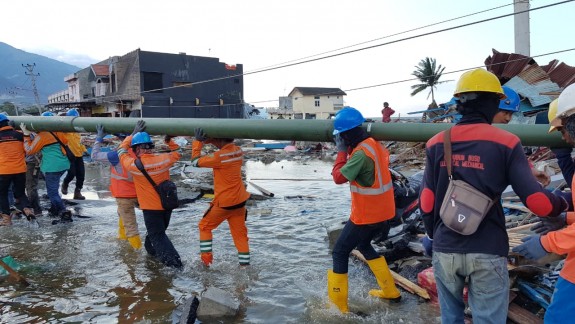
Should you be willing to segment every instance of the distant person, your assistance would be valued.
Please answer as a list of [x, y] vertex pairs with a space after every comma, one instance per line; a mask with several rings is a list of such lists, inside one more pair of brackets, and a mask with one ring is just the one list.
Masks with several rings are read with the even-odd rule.
[[[500, 197], [509, 184], [521, 200], [535, 215], [546, 217], [556, 217], [568, 208], [567, 202], [544, 189], [531, 174], [530, 168], [519, 138], [515, 135], [491, 125], [493, 118], [498, 113], [500, 100], [506, 98], [497, 76], [481, 68], [463, 73], [458, 81], [453, 95], [458, 98], [458, 109], [462, 115], [461, 120], [450, 129], [452, 178], [464, 181], [493, 200], [493, 204], [474, 232], [464, 236], [446, 225], [440, 212], [450, 181], [445, 161], [446, 131], [438, 133], [426, 143], [426, 163], [420, 197], [420, 207], [426, 232], [430, 239], [433, 253], [432, 261], [439, 299], [442, 323], [464, 323], [464, 309], [463, 290], [465, 283], [469, 283], [469, 303], [474, 323], [507, 323], [509, 292], [508, 256], [509, 244], [505, 218]], [[459, 210], [459, 222], [464, 221], [466, 212], [463, 205]], [[459, 207], [452, 196], [451, 206]]]
[[[83, 159], [83, 154], [87, 151], [85, 146], [81, 142], [81, 135], [76, 132], [66, 133], [68, 140], [68, 146], [76, 158], [71, 163], [70, 167], [62, 183], [61, 191], [64, 195], [68, 194], [68, 188], [71, 181], [76, 178], [74, 194], [72, 199], [79, 200], [83, 200], [87, 199], [81, 194], [85, 178], [85, 167]], [[66, 116], [78, 117], [80, 113], [75, 109], [71, 109], [66, 112]]]
[[[243, 151], [233, 143], [234, 138], [209, 138], [202, 129], [195, 129], [195, 140], [192, 147], [192, 165], [196, 167], [213, 168], [214, 190], [214, 198], [198, 225], [200, 233], [200, 251], [201, 259], [205, 266], [210, 266], [213, 261], [212, 244], [213, 236], [212, 231], [218, 227], [222, 222], [227, 221], [238, 254], [239, 266], [246, 266], [250, 264], [250, 252], [248, 240], [248, 231], [245, 223], [247, 218], [247, 210], [245, 206], [250, 195], [247, 191], [241, 176], [241, 170], [243, 162]], [[201, 155], [204, 144], [211, 144], [218, 148], [217, 152], [207, 155]]]
[[[507, 124], [513, 119], [513, 114], [519, 112], [520, 99], [519, 94], [511, 88], [506, 86], [502, 86], [502, 88], [506, 97], [505, 99], [500, 100], [498, 113], [493, 117], [493, 124]], [[534, 165], [529, 161], [532, 173], [543, 186], [549, 185], [551, 181], [550, 176], [546, 173], [542, 171], [536, 169]]]
[[[149, 135], [145, 131], [145, 121], [139, 119], [132, 134], [124, 139], [118, 150], [122, 168], [130, 172], [133, 178], [139, 205], [143, 212], [144, 220], [147, 231], [144, 246], [147, 252], [168, 267], [183, 268], [180, 256], [166, 234], [171, 218], [172, 210], [164, 210], [159, 195], [153, 186], [136, 165], [137, 160], [141, 161], [144, 169], [157, 185], [170, 178], [169, 171], [173, 164], [181, 158], [181, 154], [177, 151], [180, 147], [168, 136], [164, 139], [171, 152], [167, 153], [153, 153], [154, 144]], [[135, 155], [130, 155], [130, 147]]]
[[[26, 169], [24, 139], [24, 135], [9, 125], [10, 121], [6, 115], [0, 113], [0, 201], [1, 215], [0, 226], [10, 226], [12, 223], [12, 217], [9, 200], [9, 194], [15, 198], [15, 202], [17, 206], [26, 216], [30, 220], [36, 218], [25, 193], [26, 173]], [[10, 193], [10, 186], [13, 186]]]
[[401, 300], [401, 295], [395, 284], [385, 259], [376, 252], [371, 243], [372, 239], [381, 232], [387, 221], [395, 217], [395, 206], [393, 186], [389, 168], [389, 151], [371, 136], [361, 127], [365, 119], [357, 109], [350, 107], [345, 107], [336, 114], [333, 133], [338, 153], [332, 172], [333, 181], [337, 184], [349, 183], [351, 191], [351, 210], [349, 218], [334, 246], [332, 254], [333, 264], [327, 275], [328, 285], [328, 296], [331, 302], [337, 306], [342, 313], [348, 313], [348, 267], [349, 255], [354, 248], [360, 251], [367, 261], [369, 267], [376, 277], [380, 289], [369, 290], [369, 295], [397, 302]]
[[387, 123], [391, 122], [391, 116], [395, 113], [395, 109], [394, 111], [391, 107], [390, 108], [388, 102], [384, 102], [383, 105], [384, 108], [381, 111], [383, 117], [382, 118], [382, 122]]
[[[531, 228], [538, 234], [522, 238], [523, 243], [513, 248], [513, 252], [519, 253], [529, 259], [538, 260], [551, 252], [561, 255], [566, 255], [565, 260], [554, 289], [550, 304], [545, 313], [544, 318], [544, 323], [571, 323], [575, 312], [575, 302], [573, 298], [575, 294], [575, 239], [575, 214], [572, 210], [558, 217], [552, 218], [541, 218], [541, 222]], [[557, 101], [556, 117], [552, 119], [550, 125], [560, 131], [563, 140], [571, 146], [575, 146], [575, 84], [570, 84], [560, 95]], [[571, 193], [575, 190], [572, 182]]]
[[[105, 136], [104, 127], [98, 123], [96, 140], [92, 149], [91, 160], [99, 162], [105, 162], [109, 164], [111, 173], [110, 182], [110, 189], [112, 196], [116, 199], [117, 211], [119, 217], [118, 226], [118, 239], [127, 240], [134, 249], [140, 249], [142, 245], [137, 223], [135, 209], [137, 205], [137, 195], [132, 175], [124, 168], [123, 168], [116, 149], [109, 152], [101, 152], [101, 146]], [[123, 141], [127, 136], [124, 133], [115, 135]], [[134, 158], [136, 157], [131, 147], [127, 153]]]
[[[25, 124], [21, 123], [20, 127], [25, 136], [24, 146], [25, 144], [26, 154], [31, 155], [41, 152], [42, 158], [40, 166], [40, 170], [44, 175], [46, 186], [47, 194], [52, 206], [51, 209], [53, 215], [60, 216], [60, 222], [65, 223], [73, 221], [71, 211], [66, 210], [65, 206], [59, 193], [60, 179], [65, 172], [70, 168], [70, 162], [63, 147], [59, 144], [58, 139], [65, 145], [69, 142], [65, 133], [44, 131], [34, 134], [27, 130]], [[41, 114], [44, 117], [51, 117], [55, 115], [48, 111]]]

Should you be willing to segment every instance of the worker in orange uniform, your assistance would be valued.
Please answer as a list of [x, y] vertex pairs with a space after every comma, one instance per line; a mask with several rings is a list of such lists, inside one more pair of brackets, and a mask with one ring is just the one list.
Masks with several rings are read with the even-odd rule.
[[[101, 144], [104, 140], [105, 133], [103, 124], [97, 124], [97, 134], [95, 142], [92, 148], [91, 157], [92, 161], [110, 163], [110, 173], [111, 171], [110, 190], [112, 195], [116, 200], [119, 219], [119, 228], [118, 237], [123, 240], [127, 240], [134, 249], [140, 249], [142, 245], [137, 223], [135, 209], [137, 205], [137, 196], [132, 175], [125, 169], [121, 165], [117, 150], [106, 152], [101, 152]], [[131, 148], [127, 150], [129, 156], [136, 159], [136, 156]], [[127, 136], [123, 134], [115, 135], [124, 140]]]
[[332, 171], [333, 180], [337, 184], [343, 184], [349, 182], [351, 193], [351, 214], [334, 246], [332, 254], [333, 266], [327, 273], [328, 287], [328, 296], [331, 302], [337, 306], [342, 313], [348, 313], [348, 266], [349, 254], [356, 248], [363, 254], [381, 289], [374, 289], [369, 291], [369, 295], [395, 302], [400, 302], [401, 295], [395, 284], [385, 258], [379, 255], [371, 244], [372, 239], [379, 233], [386, 222], [395, 216], [395, 206], [393, 186], [389, 169], [389, 153], [385, 147], [368, 135], [366, 131], [361, 127], [365, 119], [357, 109], [350, 107], [345, 107], [335, 115], [333, 134], [338, 152]]
[[[66, 133], [68, 140], [68, 145], [75, 157], [71, 164], [66, 176], [62, 182], [61, 192], [65, 195], [68, 194], [68, 187], [70, 182], [75, 178], [76, 178], [74, 194], [72, 199], [79, 200], [83, 200], [87, 199], [81, 194], [81, 192], [85, 178], [85, 168], [83, 159], [83, 155], [87, 150], [85, 146], [81, 142], [81, 134], [74, 132], [70, 133]], [[71, 109], [67, 111], [66, 116], [75, 117], [79, 116], [77, 109]]]
[[[169, 136], [165, 137], [171, 153], [153, 153], [154, 145], [148, 133], [144, 132], [145, 128], [145, 121], [139, 119], [132, 134], [124, 139], [117, 151], [123, 168], [132, 175], [135, 186], [138, 202], [143, 212], [144, 220], [147, 231], [144, 246], [147, 252], [167, 266], [181, 269], [183, 265], [179, 255], [166, 233], [171, 217], [172, 210], [165, 210], [162, 206], [159, 195], [153, 186], [135, 164], [136, 160], [140, 160], [146, 171], [157, 185], [170, 178], [169, 169], [182, 157], [178, 151], [179, 147]], [[134, 151], [135, 157], [129, 153], [130, 148]]]
[[10, 121], [6, 115], [0, 113], [0, 208], [1, 215], [0, 226], [8, 226], [12, 225], [9, 200], [8, 198], [10, 185], [13, 185], [13, 195], [17, 202], [18, 206], [24, 213], [29, 220], [35, 219], [34, 212], [25, 193], [26, 173], [25, 151], [24, 144], [24, 135], [20, 132], [16, 131], [13, 127], [9, 125]]
[[[40, 166], [40, 170], [44, 175], [47, 194], [52, 206], [51, 209], [53, 215], [60, 216], [59, 223], [68, 223], [73, 221], [71, 211], [67, 210], [58, 191], [60, 184], [60, 179], [65, 172], [70, 168], [70, 164], [64, 148], [58, 143], [60, 142], [64, 145], [68, 145], [68, 140], [65, 133], [44, 131], [34, 134], [26, 128], [25, 124], [21, 123], [20, 128], [24, 134], [25, 138], [24, 143], [27, 155], [32, 155], [38, 152], [42, 152], [42, 158]], [[44, 117], [49, 118], [54, 116], [53, 112], [47, 111], [41, 114]]]
[[[250, 264], [250, 254], [248, 240], [248, 232], [245, 222], [247, 218], [247, 211], [245, 205], [250, 195], [247, 191], [241, 177], [241, 169], [243, 162], [243, 153], [240, 147], [233, 144], [233, 138], [208, 138], [202, 129], [198, 127], [195, 131], [195, 138], [192, 149], [192, 165], [196, 167], [212, 168], [214, 181], [214, 198], [199, 224], [201, 261], [208, 267], [213, 262], [212, 245], [212, 231], [218, 227], [223, 221], [227, 220], [233, 240], [238, 252], [239, 266], [246, 266]], [[204, 144], [211, 144], [219, 148], [217, 152], [207, 155], [200, 155]]]
[[[511, 250], [535, 261], [545, 256], [550, 252], [566, 256], [565, 262], [555, 286], [551, 302], [544, 316], [544, 323], [571, 323], [575, 310], [575, 303], [573, 299], [575, 292], [575, 212], [569, 211], [557, 217], [540, 218], [541, 222], [530, 228], [538, 235], [531, 235], [522, 239], [523, 243]], [[561, 134], [563, 140], [571, 146], [575, 146], [575, 84], [571, 84], [563, 90], [557, 101], [556, 117], [549, 122], [552, 127], [549, 131], [558, 130]], [[571, 182], [571, 192], [575, 191], [575, 182]]]

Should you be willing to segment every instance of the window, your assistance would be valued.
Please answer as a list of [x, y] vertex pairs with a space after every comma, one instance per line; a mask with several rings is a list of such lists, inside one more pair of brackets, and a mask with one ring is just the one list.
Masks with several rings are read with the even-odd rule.
[[320, 101], [319, 100], [315, 100], [315, 107], [320, 107]]
[[163, 92], [162, 87], [163, 89], [162, 73], [154, 72], [142, 72], [143, 76], [143, 91], [148, 91], [154, 93], [161, 93]]

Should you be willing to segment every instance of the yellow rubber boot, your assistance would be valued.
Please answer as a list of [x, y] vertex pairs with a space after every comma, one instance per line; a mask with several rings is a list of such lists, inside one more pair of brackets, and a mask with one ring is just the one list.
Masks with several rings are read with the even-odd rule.
[[126, 240], [127, 239], [124, 226], [123, 223], [121, 216], [119, 219], [118, 228], [118, 238], [122, 240]]
[[371, 270], [374, 274], [381, 289], [381, 290], [374, 289], [369, 291], [369, 294], [372, 296], [390, 300], [395, 302], [399, 302], [401, 298], [401, 295], [394, 282], [393, 278], [386, 262], [385, 258], [381, 257], [371, 260], [366, 260]]
[[339, 274], [335, 273], [331, 270], [328, 270], [327, 278], [328, 280], [328, 296], [331, 302], [343, 313], [348, 313], [348, 274]]
[[137, 235], [127, 238], [127, 239], [131, 246], [135, 249], [139, 249], [143, 246], [142, 245], [141, 239], [139, 235]]

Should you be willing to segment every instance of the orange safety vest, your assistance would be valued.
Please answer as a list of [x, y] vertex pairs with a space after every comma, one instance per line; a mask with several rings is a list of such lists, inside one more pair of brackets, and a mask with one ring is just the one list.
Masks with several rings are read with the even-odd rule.
[[[116, 166], [111, 166], [111, 175], [110, 190], [113, 197], [118, 198], [135, 198], [137, 197], [132, 175], [118, 163]], [[115, 169], [119, 168], [120, 170]]]
[[389, 152], [379, 143], [372, 138], [368, 138], [360, 143], [351, 153], [352, 156], [356, 151], [361, 150], [370, 158], [375, 162], [374, 168], [375, 176], [374, 182], [371, 187], [364, 187], [358, 184], [355, 180], [350, 182], [351, 198], [351, 213], [350, 218], [353, 223], [359, 225], [376, 223], [391, 219], [395, 216], [395, 205], [393, 189], [393, 185], [388, 167], [389, 165]]

